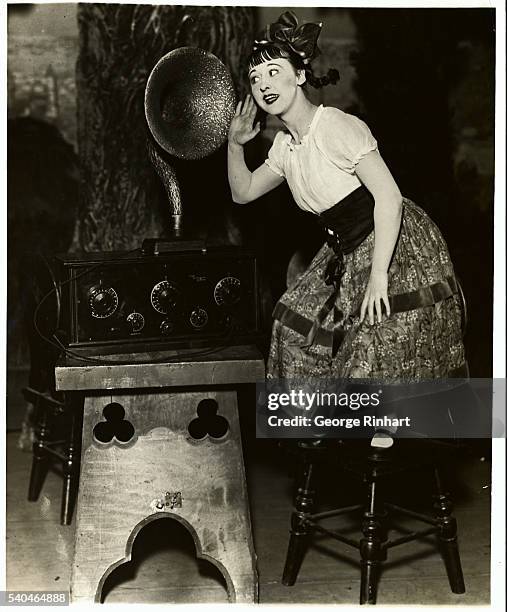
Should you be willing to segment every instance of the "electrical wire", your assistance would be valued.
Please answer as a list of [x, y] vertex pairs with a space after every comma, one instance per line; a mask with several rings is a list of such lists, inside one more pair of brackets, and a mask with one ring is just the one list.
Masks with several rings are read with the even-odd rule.
[[[50, 291], [41, 298], [35, 309], [32, 319], [34, 328], [38, 335], [46, 342], [61, 351], [61, 344], [57, 344], [43, 334], [38, 325], [37, 319], [42, 306], [49, 297], [54, 293], [56, 294], [57, 304], [58, 311], [60, 308], [61, 300], [61, 296], [60, 292], [62, 287], [103, 266], [108, 262], [105, 260], [100, 262], [84, 270], [80, 273], [65, 280], [57, 283], [45, 257], [43, 256], [46, 265], [50, 271], [50, 274], [53, 287]], [[123, 254], [124, 258], [136, 252], [141, 252], [141, 248], [137, 248]], [[52, 336], [56, 338], [54, 332]], [[58, 313], [58, 320], [59, 318], [59, 311]]]

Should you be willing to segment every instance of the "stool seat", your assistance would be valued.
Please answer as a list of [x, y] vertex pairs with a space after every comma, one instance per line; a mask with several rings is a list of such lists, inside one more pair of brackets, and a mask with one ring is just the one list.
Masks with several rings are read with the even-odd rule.
[[229, 347], [206, 355], [201, 351], [172, 351], [130, 354], [122, 353], [101, 358], [99, 363], [67, 361], [58, 364], [55, 373], [58, 388], [83, 392], [85, 396], [81, 453], [81, 471], [77, 504], [76, 543], [71, 579], [71, 601], [101, 601], [102, 588], [107, 577], [116, 567], [130, 560], [134, 541], [140, 530], [152, 520], [170, 518], [176, 520], [188, 529], [194, 540], [197, 556], [214, 563], [224, 576], [230, 602], [251, 603], [257, 600], [256, 560], [252, 541], [235, 385], [256, 382], [264, 379], [264, 361], [255, 347]]

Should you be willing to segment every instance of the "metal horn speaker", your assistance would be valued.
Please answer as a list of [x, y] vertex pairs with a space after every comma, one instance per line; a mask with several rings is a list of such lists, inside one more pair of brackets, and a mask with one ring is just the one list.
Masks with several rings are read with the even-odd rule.
[[235, 92], [231, 76], [225, 65], [213, 54], [200, 48], [190, 47], [180, 47], [166, 54], [157, 62], [148, 79], [145, 91], [145, 113], [148, 125], [155, 140], [169, 154], [184, 159], [200, 159], [211, 154], [225, 142], [235, 107]]

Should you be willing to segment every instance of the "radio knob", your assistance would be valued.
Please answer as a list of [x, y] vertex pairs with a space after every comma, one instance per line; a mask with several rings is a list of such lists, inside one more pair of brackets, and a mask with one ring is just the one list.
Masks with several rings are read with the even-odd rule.
[[165, 280], [156, 284], [152, 289], [150, 299], [151, 299], [151, 303], [154, 309], [161, 314], [167, 314], [177, 309], [180, 299], [180, 293], [177, 287], [170, 281]]
[[118, 306], [118, 296], [113, 287], [105, 287], [98, 285], [100, 286], [92, 286], [88, 292], [88, 303], [92, 316], [96, 318], [106, 318], [114, 314]]
[[208, 320], [208, 315], [205, 309], [201, 307], [197, 307], [190, 313], [190, 324], [196, 329], [201, 329], [207, 324]]
[[144, 316], [138, 312], [133, 312], [128, 315], [126, 320], [130, 327], [131, 333], [138, 333], [144, 328], [145, 322]]
[[159, 328], [162, 335], [167, 335], [171, 334], [174, 330], [174, 324], [170, 319], [166, 318], [161, 323]]

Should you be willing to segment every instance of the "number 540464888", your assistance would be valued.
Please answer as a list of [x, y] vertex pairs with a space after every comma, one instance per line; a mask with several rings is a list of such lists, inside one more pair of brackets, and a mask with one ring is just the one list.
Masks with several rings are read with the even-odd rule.
[[68, 605], [69, 601], [68, 592], [62, 591], [7, 591], [1, 594], [0, 601], [5, 605]]

